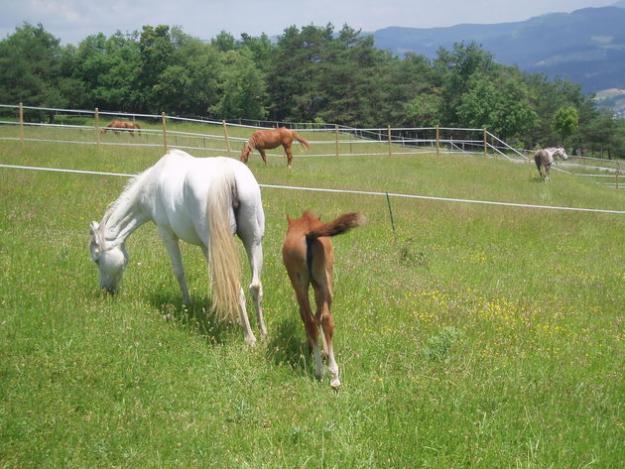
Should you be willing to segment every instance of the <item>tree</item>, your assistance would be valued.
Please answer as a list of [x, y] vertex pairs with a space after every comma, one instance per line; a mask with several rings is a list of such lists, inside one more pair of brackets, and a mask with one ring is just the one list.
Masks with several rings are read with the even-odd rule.
[[157, 83], [160, 76], [168, 66], [172, 65], [172, 58], [174, 51], [174, 46], [171, 39], [169, 27], [165, 25], [160, 25], [156, 27], [148, 26], [144, 26], [139, 39], [139, 48], [141, 61], [137, 84], [140, 90], [138, 106], [140, 110], [155, 113], [160, 113], [163, 109], [160, 108], [161, 100], [158, 94], [159, 88], [154, 88]]
[[219, 88], [219, 100], [211, 109], [214, 114], [223, 119], [239, 118], [262, 119], [266, 117], [267, 112], [265, 107], [266, 97], [265, 85], [261, 73], [256, 66], [248, 49], [238, 50], [232, 50], [225, 53], [222, 58], [223, 62], [223, 72], [220, 77]]
[[494, 79], [474, 77], [471, 82], [469, 90], [462, 97], [457, 112], [459, 119], [466, 125], [481, 128], [487, 128], [496, 135], [503, 139], [515, 137], [523, 140], [527, 131], [533, 126], [537, 116], [528, 102], [528, 93], [521, 83], [512, 76], [506, 76], [502, 74]]
[[434, 68], [442, 88], [442, 100], [443, 106], [441, 110], [442, 118], [446, 125], [465, 125], [457, 114], [463, 96], [468, 90], [474, 76], [485, 78], [491, 76], [496, 68], [492, 55], [481, 48], [477, 43], [472, 42], [468, 44], [462, 43], [455, 43], [451, 52], [441, 48], [434, 63]]
[[171, 33], [171, 40], [174, 47], [170, 59], [170, 64], [160, 73], [152, 90], [158, 107], [171, 113], [186, 114], [205, 116], [218, 100], [218, 81], [223, 69], [220, 60], [220, 54], [216, 48], [197, 39], [187, 35], [177, 28], [172, 28]]
[[403, 112], [407, 120], [406, 124], [414, 126], [434, 126], [440, 124], [440, 110], [442, 101], [440, 97], [434, 93], [430, 94], [426, 94], [424, 93], [416, 96], [410, 101], [403, 106]]
[[236, 49], [236, 41], [234, 37], [229, 33], [225, 31], [221, 31], [211, 42], [213, 46], [214, 46], [221, 52], [227, 52]]
[[327, 106], [327, 102], [319, 89], [321, 82], [322, 65], [324, 61], [331, 60], [334, 53], [329, 47], [333, 38], [334, 30], [330, 24], [325, 27], [305, 26], [301, 31], [295, 26], [288, 27], [279, 39], [274, 53], [272, 66], [266, 77], [270, 98], [270, 114], [273, 119], [280, 120], [307, 120], [311, 116], [316, 116], [318, 112]]
[[85, 106], [92, 108], [97, 107], [104, 109], [127, 111], [140, 110], [144, 99], [139, 80], [139, 75], [141, 68], [141, 57], [136, 33], [128, 35], [118, 32], [107, 38], [101, 33], [88, 37], [79, 44], [73, 76], [84, 84], [87, 96]]
[[563, 144], [572, 134], [578, 130], [579, 124], [579, 112], [574, 106], [567, 106], [559, 109], [554, 116], [554, 127], [561, 139]]
[[65, 59], [59, 40], [44, 30], [41, 24], [35, 26], [25, 23], [20, 27], [16, 28], [15, 32], [4, 40], [0, 41], [0, 102], [13, 103], [23, 102], [33, 106], [64, 107], [68, 104], [68, 100], [61, 91], [59, 85], [62, 80], [68, 79], [71, 72], [64, 70], [62, 66]]
[[379, 66], [381, 73], [376, 73], [379, 77], [379, 86], [383, 95], [376, 107], [380, 111], [382, 123], [400, 126], [425, 126], [434, 125], [440, 122], [440, 112], [442, 104], [440, 95], [441, 89], [436, 86], [432, 64], [424, 57], [409, 53], [402, 58], [385, 55], [380, 57]]
[[379, 107], [383, 105], [383, 98], [377, 70], [380, 62], [380, 52], [376, 50], [371, 36], [362, 36], [360, 32], [344, 26], [336, 38], [331, 41], [321, 55], [319, 82], [316, 86], [318, 102], [324, 106], [315, 112], [307, 115], [307, 119], [311, 120], [318, 114], [323, 120], [351, 126], [359, 125], [364, 126], [380, 125], [380, 118]]

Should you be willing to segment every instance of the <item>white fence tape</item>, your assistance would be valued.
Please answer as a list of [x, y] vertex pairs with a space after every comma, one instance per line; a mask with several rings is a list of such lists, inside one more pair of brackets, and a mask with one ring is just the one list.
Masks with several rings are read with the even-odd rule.
[[[544, 205], [469, 199], [433, 196], [387, 192], [355, 190], [306, 187], [269, 184], [260, 184], [261, 188], [271, 189], [304, 191], [330, 193], [391, 197], [445, 202], [452, 203], [477, 204], [482, 205], [537, 209], [577, 212], [612, 214], [625, 215], [625, 211], [621, 210]], [[0, 168], [22, 170], [53, 172], [73, 174], [124, 177], [133, 177], [137, 175], [135, 174], [82, 170], [5, 164], [0, 164]]]

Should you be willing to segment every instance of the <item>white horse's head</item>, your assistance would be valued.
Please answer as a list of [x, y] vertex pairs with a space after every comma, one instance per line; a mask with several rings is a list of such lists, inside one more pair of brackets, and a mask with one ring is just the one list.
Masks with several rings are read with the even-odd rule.
[[100, 276], [100, 284], [101, 288], [112, 294], [116, 293], [122, 278], [123, 271], [128, 262], [128, 256], [123, 243], [117, 244], [113, 242], [107, 242], [97, 222], [93, 221], [90, 226], [91, 237], [89, 246], [92, 260], [97, 264]]
[[559, 157], [563, 159], [564, 160], [568, 159], [568, 155], [563, 147], [557, 147], [559, 148], [555, 148], [555, 150], [552, 155], [554, 157]]

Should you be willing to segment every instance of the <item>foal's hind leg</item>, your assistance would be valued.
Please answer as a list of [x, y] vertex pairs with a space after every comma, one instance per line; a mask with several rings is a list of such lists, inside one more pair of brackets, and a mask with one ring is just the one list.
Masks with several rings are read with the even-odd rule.
[[296, 285], [294, 284], [297, 299], [300, 309], [300, 315], [305, 327], [309, 344], [312, 350], [315, 362], [315, 375], [317, 379], [321, 379], [323, 375], [323, 365], [318, 340], [319, 329], [318, 324], [313, 316], [308, 296], [308, 287], [302, 284]]
[[324, 347], [327, 354], [328, 362], [328, 367], [331, 377], [331, 383], [332, 388], [337, 389], [340, 387], [339, 368], [334, 356], [333, 349], [333, 343], [334, 321], [330, 310], [331, 300], [331, 295], [326, 285], [320, 285], [315, 287], [315, 292], [317, 307], [317, 319], [320, 324], [323, 331], [324, 339]]
[[266, 167], [267, 165], [267, 163], [266, 154], [264, 150], [264, 149], [257, 148]]

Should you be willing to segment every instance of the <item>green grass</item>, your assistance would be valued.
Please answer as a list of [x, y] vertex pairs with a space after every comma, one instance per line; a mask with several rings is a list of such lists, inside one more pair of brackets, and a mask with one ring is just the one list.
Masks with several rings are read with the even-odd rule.
[[[625, 357], [625, 268], [625, 217], [617, 215], [578, 213], [391, 199], [397, 232], [392, 232], [385, 198], [263, 189], [263, 201], [267, 219], [263, 278], [269, 338], [252, 350], [244, 345], [241, 328], [216, 324], [204, 313], [207, 302], [206, 269], [199, 249], [184, 245], [182, 251], [194, 304], [185, 310], [166, 254], [153, 225], [142, 227], [127, 242], [131, 259], [120, 294], [112, 299], [98, 291], [97, 274], [87, 252], [88, 222], [99, 218], [127, 181], [123, 178], [0, 170], [0, 467], [171, 467], [584, 467], [619, 467], [625, 459], [625, 425], [623, 365]], [[291, 172], [276, 158], [265, 168], [256, 157], [250, 166], [261, 183], [347, 188], [559, 205], [623, 209], [625, 193], [558, 172], [547, 185], [539, 182], [535, 168], [491, 159], [425, 156], [390, 158], [296, 158]], [[342, 373], [343, 389], [334, 394], [327, 380], [315, 381], [293, 293], [281, 262], [280, 248], [286, 226], [285, 214], [297, 215], [309, 207], [328, 220], [345, 211], [362, 210], [369, 224], [335, 240], [335, 350]], [[160, 149], [106, 148], [52, 144], [0, 143], [0, 163], [128, 172], [142, 171], [160, 156]]]

